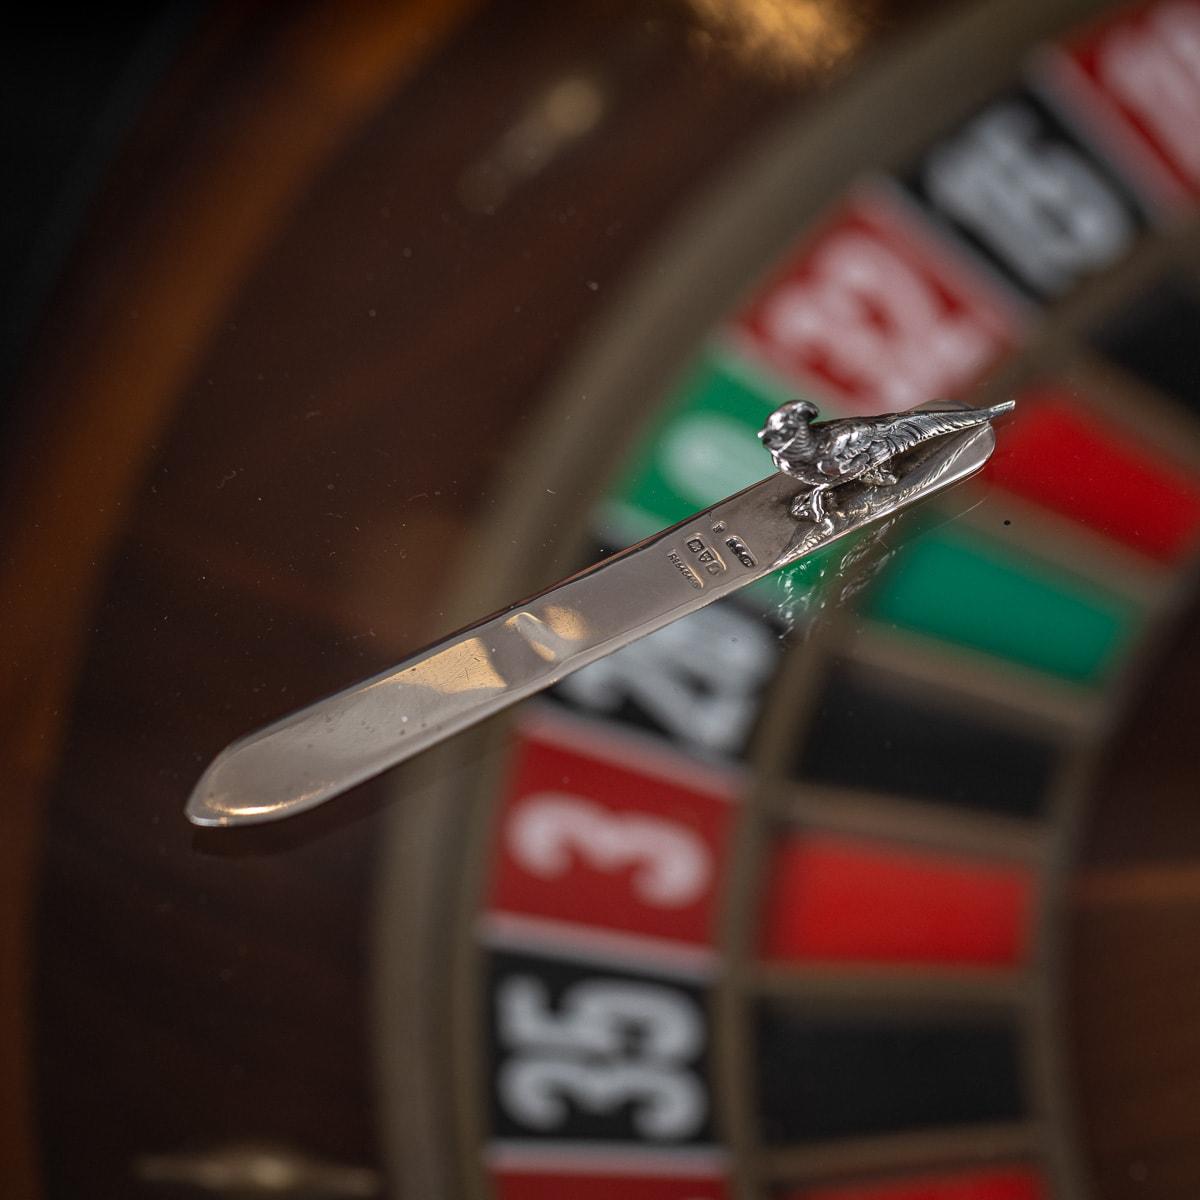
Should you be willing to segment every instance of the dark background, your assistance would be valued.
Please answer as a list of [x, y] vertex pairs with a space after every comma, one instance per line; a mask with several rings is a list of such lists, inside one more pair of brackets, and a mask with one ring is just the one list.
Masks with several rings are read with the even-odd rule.
[[0, 313], [0, 393], [6, 398], [0, 421], [8, 414], [7, 398], [18, 374], [21, 353], [51, 292], [106, 169], [156, 83], [165, 75], [206, 6], [177, 0], [172, 3], [129, 3], [113, 6], [50, 6], [50, 10], [5, 17], [0, 24], [0, 144], [3, 148], [4, 207], [0, 222]]

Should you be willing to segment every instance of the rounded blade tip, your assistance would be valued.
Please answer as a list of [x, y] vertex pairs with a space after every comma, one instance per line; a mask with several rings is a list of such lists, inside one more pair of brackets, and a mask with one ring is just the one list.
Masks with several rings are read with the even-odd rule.
[[228, 778], [230, 761], [236, 754], [236, 744], [223, 751], [213, 760], [195, 785], [185, 807], [185, 815], [192, 824], [206, 828], [228, 827], [262, 820], [261, 807], [249, 801], [239, 802]]
[[[245, 743], [235, 743], [217, 756], [194, 787], [185, 807], [185, 815], [192, 824], [203, 827], [220, 828], [258, 824], [278, 820], [311, 807], [325, 798], [321, 793], [273, 788], [263, 784], [260, 772], [248, 768], [247, 758], [250, 747]], [[254, 767], [251, 753], [249, 767]]]
[[217, 775], [227, 752], [223, 752], [210, 763], [194, 786], [185, 806], [185, 815], [192, 824], [202, 827], [223, 827], [235, 822], [236, 816], [228, 804], [224, 789], [218, 785]]
[[225, 799], [205, 788], [203, 779], [187, 802], [185, 813], [188, 820], [195, 825], [203, 827], [226, 827], [259, 824], [283, 818], [306, 806], [290, 803], [232, 805]]
[[227, 814], [215, 813], [210, 810], [203, 803], [189, 802], [185, 810], [186, 818], [193, 824], [200, 827], [223, 827], [234, 823]]
[[221, 803], [206, 786], [207, 775], [195, 788], [188, 800], [185, 809], [185, 815], [192, 824], [203, 827], [222, 827], [237, 823], [237, 815]]

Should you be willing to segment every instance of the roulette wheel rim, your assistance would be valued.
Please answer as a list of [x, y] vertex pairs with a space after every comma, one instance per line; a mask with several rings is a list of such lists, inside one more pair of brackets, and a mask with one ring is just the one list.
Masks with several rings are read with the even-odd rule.
[[[536, 429], [514, 461], [497, 516], [479, 536], [453, 592], [462, 606], [448, 615], [456, 624], [575, 567], [602, 498], [639, 443], [651, 439], [657, 399], [676, 389], [699, 340], [746, 303], [774, 263], [819, 223], [839, 196], [894, 191], [885, 179], [942, 130], [964, 120], [1028, 69], [1030, 45], [1059, 38], [1095, 17], [1096, 4], [1012, 6], [999, 47], [987, 5], [969, 7], [916, 32], [815, 116], [806, 106], [781, 123], [679, 219], [616, 299], [550, 392], [554, 420]], [[486, 1143], [490, 1117], [479, 1104], [488, 1053], [480, 1027], [487, 934], [480, 926], [500, 834], [496, 809], [518, 716], [494, 723], [438, 758], [398, 773], [384, 854], [391, 860], [377, 903], [375, 1009], [382, 1053], [381, 1094], [386, 1127], [401, 1132], [387, 1147], [393, 1176], [424, 1189], [443, 1187], [460, 1169], [473, 1194], [485, 1194], [488, 1171], [505, 1170], [503, 1157], [485, 1153], [478, 1169], [429, 1150], [434, 1129], [456, 1109], [465, 1153]], [[718, 1026], [713, 1095], [721, 1110], [725, 1144], [709, 1169], [738, 1179], [846, 1180], [880, 1171], [897, 1176], [999, 1161], [1040, 1161], [1060, 1195], [1083, 1193], [1073, 1134], [1075, 1116], [1062, 1054], [1062, 981], [1057, 965], [1064, 934], [1064, 894], [1081, 822], [1083, 797], [1097, 768], [1105, 732], [1134, 695], [1137, 668], [1193, 586], [1195, 566], [1183, 563], [1174, 588], [1151, 588], [1153, 617], [1126, 659], [1125, 680], [1109, 683], [1102, 708], [1087, 709], [1076, 691], [1046, 685], [1032, 701], [1020, 678], [971, 683], [1002, 705], [1013, 701], [1085, 734], [1062, 779], [1051, 822], [1028, 839], [1013, 828], [979, 826], [974, 846], [1040, 870], [1036, 966], [989, 991], [986, 980], [974, 994], [984, 1007], [1023, 995], [1021, 1067], [1053, 1133], [976, 1130], [956, 1145], [883, 1144], [874, 1159], [867, 1145], [765, 1168], [751, 1128], [744, 1045], [738, 1026], [752, 908], [747, 882], [761, 829], [734, 841], [716, 945], [722, 963], [709, 1007]], [[1061, 304], [1038, 327], [1032, 345], [995, 368], [975, 397], [992, 402], [1063, 366], [1058, 348], [1179, 256], [1196, 261], [1196, 235], [1168, 224], [1144, 236], [1137, 253]], [[793, 664], [763, 702], [767, 725], [793, 720], [818, 669], [807, 653], [791, 652]], [[1191, 422], [1151, 399], [1155, 420], [1145, 437], [1190, 464], [1200, 459]], [[455, 920], [457, 949], [434, 983], [412, 964], [411, 945], [427, 943], [432, 923]], [[1129, 380], [1114, 388], [1092, 361], [1086, 369], [1064, 368], [1103, 413], [1133, 425], [1123, 408]], [[443, 1067], [449, 1044], [457, 1090], [431, 1107], [404, 1093], [416, 1061], [427, 1075]], [[420, 859], [426, 844], [458, 857], [453, 894]], [[919, 119], [883, 124], [876, 114], [905, 111], [914, 78], [923, 81]], [[549, 559], [540, 532], [546, 520], [579, 531], [574, 542], [558, 533]], [[1009, 287], [1003, 296], [1017, 320], [1036, 321], [1028, 300]], [[968, 848], [971, 840], [931, 829], [924, 844]], [[832, 826], [871, 831], [870, 819], [841, 816]], [[412, 905], [413, 879], [424, 877], [420, 904]], [[765, 770], [770, 777], [785, 769], [777, 760]], [[744, 806], [759, 805], [753, 786]], [[454, 850], [466, 829], [466, 850]]]

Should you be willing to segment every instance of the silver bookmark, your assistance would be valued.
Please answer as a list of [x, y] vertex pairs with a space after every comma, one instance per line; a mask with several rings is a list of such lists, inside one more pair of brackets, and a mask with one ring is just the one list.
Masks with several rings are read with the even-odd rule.
[[759, 436], [773, 459], [777, 473], [523, 601], [442, 640], [395, 667], [281, 720], [230, 745], [209, 766], [187, 802], [187, 817], [198, 826], [234, 826], [275, 820], [312, 808], [648, 634], [968, 477], [982, 468], [996, 445], [990, 421], [1015, 407], [1010, 401], [982, 410], [951, 407], [815, 423], [816, 406], [797, 400], [773, 412]]

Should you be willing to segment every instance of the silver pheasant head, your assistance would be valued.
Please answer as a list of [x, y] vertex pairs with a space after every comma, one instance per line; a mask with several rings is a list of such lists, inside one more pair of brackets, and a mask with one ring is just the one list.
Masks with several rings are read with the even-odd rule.
[[783, 405], [770, 414], [763, 429], [759, 431], [758, 436], [781, 471], [780, 460], [801, 462], [809, 460], [815, 452], [816, 445], [811, 424], [819, 415], [819, 407], [810, 401], [798, 400]]

